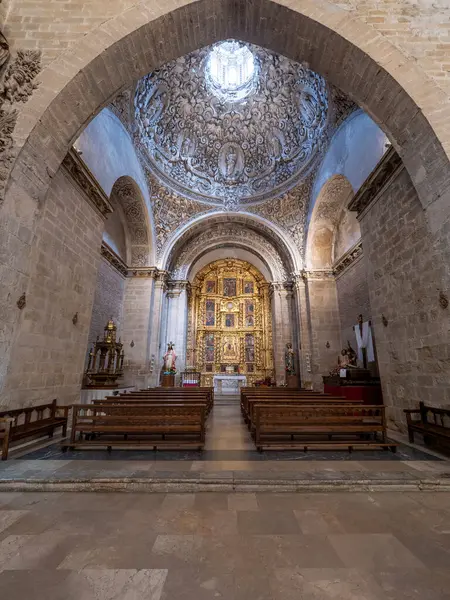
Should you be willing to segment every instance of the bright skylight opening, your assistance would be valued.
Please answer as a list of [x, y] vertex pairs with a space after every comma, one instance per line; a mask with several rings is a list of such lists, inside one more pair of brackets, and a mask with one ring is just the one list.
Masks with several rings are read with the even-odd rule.
[[243, 99], [251, 93], [255, 87], [256, 75], [256, 63], [254, 55], [248, 47], [244, 44], [234, 40], [228, 40], [215, 45], [211, 50], [207, 60], [206, 69], [206, 74], [209, 85], [215, 95], [226, 101], [234, 101]]

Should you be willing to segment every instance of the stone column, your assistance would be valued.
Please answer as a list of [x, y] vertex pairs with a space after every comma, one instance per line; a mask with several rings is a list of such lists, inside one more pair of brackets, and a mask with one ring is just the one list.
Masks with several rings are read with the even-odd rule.
[[158, 271], [155, 281], [152, 310], [152, 329], [150, 339], [150, 354], [154, 359], [154, 368], [151, 374], [149, 385], [152, 387], [158, 387], [160, 380], [160, 375], [163, 364], [163, 357], [165, 350], [161, 342], [161, 329], [166, 287], [167, 272], [163, 271]]
[[273, 282], [271, 286], [272, 316], [273, 337], [274, 359], [275, 377], [277, 385], [282, 385], [286, 383], [285, 364], [285, 356], [284, 358], [286, 344], [290, 342], [295, 348], [295, 337], [294, 324], [292, 312], [292, 284], [283, 282]]
[[174, 281], [168, 283], [167, 300], [167, 323], [164, 346], [163, 344], [163, 351], [169, 342], [173, 342], [177, 356], [177, 383], [180, 379], [180, 373], [185, 369], [186, 363], [187, 322], [188, 311], [187, 302], [187, 290], [190, 283], [186, 281]]
[[155, 367], [155, 356], [150, 354], [150, 340], [154, 326], [153, 319], [153, 305], [155, 281], [157, 269], [152, 269], [135, 271], [134, 276], [127, 278], [124, 301], [123, 334], [125, 357], [125, 365], [124, 382], [128, 385], [135, 385], [139, 388], [148, 387], [151, 375]]
[[304, 277], [307, 281], [306, 289], [307, 295], [306, 303], [309, 309], [309, 319], [310, 323], [312, 355], [311, 360], [311, 378], [315, 389], [323, 390], [323, 375], [327, 375], [336, 366], [341, 347], [340, 330], [340, 323], [336, 282], [332, 271], [318, 271], [304, 271]]
[[312, 383], [312, 376], [311, 361], [312, 355], [311, 332], [311, 324], [309, 310], [307, 280], [301, 272], [294, 275], [294, 311], [296, 315], [297, 329], [298, 327], [297, 345], [298, 361], [300, 376], [300, 380], [302, 387], [309, 387]]

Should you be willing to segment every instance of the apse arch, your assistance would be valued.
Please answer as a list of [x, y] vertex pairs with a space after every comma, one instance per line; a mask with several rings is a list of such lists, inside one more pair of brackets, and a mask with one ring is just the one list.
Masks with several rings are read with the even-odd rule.
[[139, 186], [134, 179], [129, 176], [121, 176], [114, 184], [111, 191], [111, 199], [113, 204], [119, 205], [126, 224], [127, 236], [127, 265], [131, 267], [140, 267], [149, 266], [154, 264], [154, 250], [152, 242], [151, 225], [147, 207], [142, 193]]
[[265, 220], [259, 217], [245, 213], [213, 213], [199, 218], [194, 222], [185, 226], [167, 247], [161, 261], [160, 268], [177, 273], [176, 278], [186, 278], [190, 265], [198, 255], [206, 249], [210, 249], [225, 244], [231, 244], [250, 249], [257, 249], [260, 255], [265, 257], [267, 264], [271, 264], [271, 270], [274, 277], [281, 281], [289, 279], [290, 274], [299, 270], [300, 260], [293, 247], [288, 245], [284, 235], [279, 233], [275, 226], [266, 224]]
[[226, 245], [211, 249], [207, 249], [200, 255], [196, 258], [188, 273], [188, 280], [192, 283], [197, 275], [203, 268], [209, 264], [224, 258], [237, 259], [252, 264], [263, 276], [267, 282], [274, 281], [274, 275], [264, 258], [255, 251], [250, 251], [249, 249], [235, 245]]
[[445, 94], [412, 59], [403, 54], [374, 29], [323, 0], [257, 0], [250, 2], [231, 0], [174, 0], [169, 11], [162, 5], [149, 7], [145, 1], [105, 21], [46, 67], [40, 77], [42, 84], [20, 113], [18, 125], [23, 146], [14, 165], [8, 191], [18, 192], [16, 185], [24, 188], [32, 198], [44, 198], [51, 180], [71, 145], [87, 124], [115, 95], [152, 70], [168, 61], [206, 45], [231, 37], [261, 45], [297, 61], [308, 63], [311, 68], [339, 87], [383, 128], [402, 157], [424, 207], [448, 192], [448, 135], [446, 115], [450, 110]]
[[[312, 214], [307, 233], [306, 252], [305, 260], [307, 269], [311, 270], [315, 269], [322, 270], [331, 269], [335, 260], [339, 258], [338, 252], [345, 253], [361, 236], [359, 224], [354, 213], [349, 213], [346, 208], [353, 195], [352, 185], [344, 175], [335, 175], [324, 183], [318, 194]], [[342, 226], [340, 232], [340, 237], [338, 237], [339, 227], [345, 217], [349, 232], [346, 236], [351, 238], [351, 242], [344, 239], [345, 233]]]

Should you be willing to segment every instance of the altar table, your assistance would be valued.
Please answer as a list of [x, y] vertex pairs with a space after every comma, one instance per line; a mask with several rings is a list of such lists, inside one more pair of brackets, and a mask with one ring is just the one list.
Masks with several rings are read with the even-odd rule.
[[221, 374], [213, 376], [214, 389], [214, 393], [225, 395], [239, 395], [241, 387], [245, 387], [247, 383], [247, 378], [243, 375], [231, 375]]

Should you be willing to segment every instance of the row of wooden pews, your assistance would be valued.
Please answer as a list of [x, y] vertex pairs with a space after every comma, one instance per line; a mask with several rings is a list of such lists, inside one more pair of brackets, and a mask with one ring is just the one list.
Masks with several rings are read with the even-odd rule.
[[391, 449], [395, 453], [397, 444], [387, 439], [386, 428], [385, 407], [380, 405], [372, 406], [364, 405], [359, 401], [350, 401], [346, 398], [300, 389], [276, 388], [241, 388], [241, 412], [259, 451], [266, 449], [295, 449], [302, 448], [305, 452], [310, 448], [347, 448], [350, 452], [355, 448]]
[[113, 396], [100, 400], [94, 400], [91, 405], [79, 404], [72, 407], [72, 425], [70, 438], [62, 443], [63, 450], [95, 446], [106, 447], [110, 452], [113, 447], [127, 446], [127, 448], [144, 447], [156, 449], [161, 448], [190, 448], [203, 449], [205, 442], [206, 419], [213, 406], [214, 397], [212, 388], [154, 388]]

